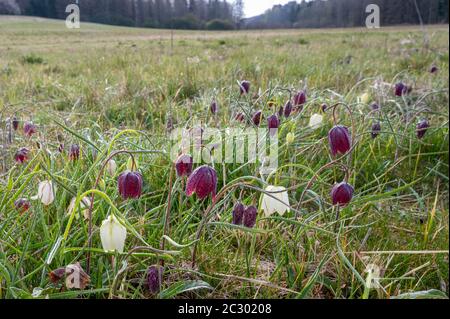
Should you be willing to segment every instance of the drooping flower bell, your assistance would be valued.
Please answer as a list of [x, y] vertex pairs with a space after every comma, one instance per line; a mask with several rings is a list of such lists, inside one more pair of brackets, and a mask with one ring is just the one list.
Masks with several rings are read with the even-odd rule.
[[15, 131], [17, 131], [17, 130], [19, 126], [19, 121], [15, 115], [12, 120], [12, 126]]
[[430, 73], [433, 74], [437, 73], [439, 70], [437, 66], [436, 65], [432, 65], [430, 69]]
[[261, 122], [262, 116], [262, 111], [258, 110], [260, 111], [255, 112], [252, 117], [252, 122], [255, 126], [259, 126]]
[[26, 199], [25, 198], [21, 198], [17, 200], [14, 203], [15, 208], [19, 211], [20, 214], [22, 214], [29, 210], [30, 206], [31, 206], [30, 202]]
[[404, 95], [408, 92], [408, 86], [401, 82], [398, 83], [396, 83], [394, 88], [394, 92], [396, 96], [400, 97]]
[[289, 212], [290, 210], [289, 205], [290, 207], [287, 189], [283, 187], [274, 186], [270, 185], [264, 190], [272, 196], [264, 194], [262, 200], [262, 209], [265, 213], [265, 216], [268, 217], [275, 213], [278, 213], [283, 216], [285, 212]]
[[210, 106], [210, 110], [212, 114], [217, 114], [218, 110], [218, 105], [216, 101], [217, 100], [213, 100]]
[[430, 127], [428, 120], [424, 119], [422, 119], [417, 125], [416, 129], [417, 137], [420, 139], [422, 139], [425, 135], [427, 131]]
[[147, 285], [149, 290], [152, 294], [156, 294], [159, 293], [161, 285], [162, 270], [160, 266], [158, 265], [153, 265], [155, 266], [150, 266], [147, 271]]
[[323, 120], [323, 116], [319, 114], [313, 114], [310, 119], [309, 123], [309, 127], [314, 130], [320, 128], [322, 124]]
[[292, 144], [295, 140], [295, 134], [291, 132], [289, 132], [286, 136], [286, 140], [287, 144]]
[[37, 128], [36, 125], [31, 122], [26, 122], [23, 127], [24, 133], [26, 136], [30, 137], [37, 132]]
[[331, 152], [333, 156], [337, 155], [339, 153], [343, 155], [347, 153], [351, 148], [352, 142], [350, 133], [347, 127], [341, 125], [337, 125], [332, 128], [329, 132], [328, 136]]
[[28, 160], [29, 150], [26, 148], [21, 148], [15, 153], [14, 158], [16, 162], [22, 164]]
[[372, 110], [372, 111], [376, 111], [380, 109], [380, 107], [378, 103], [374, 102], [373, 102], [370, 107]]
[[322, 112], [326, 112], [327, 108], [328, 110], [328, 105], [325, 103], [324, 102], [321, 106], [321, 108]]
[[381, 126], [380, 122], [377, 121], [372, 124], [372, 130], [371, 135], [374, 140], [380, 133], [381, 131]]
[[242, 203], [239, 202], [235, 204], [235, 205], [232, 212], [232, 223], [235, 225], [240, 225], [243, 223], [243, 219], [244, 215], [245, 207]]
[[294, 106], [297, 107], [301, 106], [306, 103], [306, 93], [302, 90], [298, 92], [294, 95], [293, 102], [294, 100]]
[[345, 207], [349, 204], [353, 197], [354, 189], [351, 185], [346, 182], [340, 182], [342, 183], [335, 184], [333, 188], [332, 187], [331, 196], [333, 205], [337, 205], [341, 207]]
[[72, 144], [69, 151], [69, 157], [71, 161], [75, 161], [79, 159], [80, 155], [80, 148], [78, 144]]
[[64, 153], [65, 147], [66, 146], [62, 143], [60, 143], [58, 147], [58, 151], [61, 153]]
[[240, 91], [241, 95], [246, 94], [248, 94], [250, 90], [250, 82], [245, 80], [240, 83]]
[[243, 225], [248, 228], [252, 228], [255, 226], [257, 217], [257, 211], [256, 207], [252, 206], [250, 206], [246, 208], [243, 215]]
[[115, 176], [117, 168], [117, 164], [114, 159], [110, 159], [106, 165], [106, 170], [110, 176]]
[[47, 206], [53, 203], [53, 202], [55, 198], [55, 191], [53, 187], [52, 181], [43, 181], [39, 183], [38, 188], [38, 195], [33, 198], [38, 199], [42, 202], [43, 205]]
[[107, 252], [119, 251], [118, 252], [123, 254], [127, 232], [126, 227], [121, 224], [112, 214], [108, 218], [103, 221], [100, 230], [100, 236], [102, 245], [104, 250]]
[[[85, 219], [88, 219], [89, 217], [89, 210], [91, 203], [91, 201], [89, 197], [84, 197], [80, 202], [79, 206], [82, 213]], [[74, 211], [77, 198], [75, 197], [72, 198], [67, 211], [67, 215], [70, 216]], [[75, 216], [78, 220], [79, 216], [78, 211], [76, 213], [75, 211]]]
[[176, 162], [175, 166], [178, 178], [179, 177], [188, 176], [192, 173], [193, 167], [193, 158], [189, 155], [184, 154], [179, 157]]
[[267, 119], [268, 123], [268, 128], [271, 129], [278, 129], [280, 122], [278, 116], [274, 114], [275, 115], [272, 115]]
[[186, 187], [186, 195], [191, 196], [195, 193], [200, 200], [202, 200], [211, 195], [214, 201], [216, 195], [217, 189], [217, 175], [215, 170], [209, 166], [205, 165], [198, 168], [189, 176]]
[[293, 108], [291, 101], [289, 101], [285, 104], [284, 109], [284, 116], [287, 118], [291, 115]]
[[140, 197], [142, 193], [143, 181], [142, 176], [139, 172], [133, 171], [126, 171], [120, 175], [118, 179], [119, 192], [123, 199], [138, 198]]
[[245, 117], [243, 113], [242, 112], [238, 112], [237, 114], [236, 112], [235, 119], [235, 120], [239, 122], [243, 122], [244, 121], [244, 117]]

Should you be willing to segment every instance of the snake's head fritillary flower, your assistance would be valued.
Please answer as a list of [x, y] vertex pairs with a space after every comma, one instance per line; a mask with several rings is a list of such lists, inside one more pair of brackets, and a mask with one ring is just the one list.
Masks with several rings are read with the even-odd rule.
[[29, 150], [26, 148], [21, 148], [15, 153], [14, 158], [16, 162], [22, 164], [28, 160]]
[[330, 130], [328, 136], [331, 152], [333, 156], [337, 155], [338, 153], [342, 154], [346, 154], [351, 148], [352, 142], [350, 133], [347, 127], [341, 125], [337, 125]]
[[23, 127], [24, 133], [26, 136], [30, 137], [37, 132], [37, 128], [36, 125], [31, 122], [26, 122]]
[[286, 212], [290, 212], [289, 203], [288, 193], [285, 187], [281, 187], [269, 185], [265, 190], [267, 192], [263, 195], [262, 202], [262, 209], [265, 213], [266, 217], [268, 217], [275, 213], [282, 215]]
[[380, 107], [378, 103], [374, 102], [373, 102], [370, 107], [372, 109], [370, 110], [376, 111], [380, 109]]
[[184, 154], [179, 157], [176, 162], [175, 166], [178, 178], [179, 177], [188, 176], [192, 173], [193, 167], [193, 158], [189, 155]]
[[123, 199], [138, 198], [140, 197], [142, 193], [143, 181], [142, 176], [139, 172], [133, 171], [126, 171], [120, 175], [118, 179], [119, 192]]
[[252, 228], [255, 226], [257, 217], [257, 211], [256, 207], [252, 206], [250, 206], [246, 208], [243, 215], [243, 225], [248, 228]]
[[32, 199], [39, 199], [42, 203], [43, 205], [47, 206], [53, 203], [53, 202], [55, 198], [55, 190], [54, 190], [52, 182], [47, 180], [48, 181], [43, 181], [39, 183], [38, 188], [38, 192], [37, 196]]
[[404, 83], [400, 82], [398, 83], [396, 83], [394, 88], [394, 92], [396, 96], [400, 97], [408, 93], [409, 89], [408, 88]]
[[115, 176], [117, 169], [117, 164], [114, 159], [111, 159], [107, 162], [106, 166], [106, 170], [110, 176]]
[[293, 102], [294, 100], [294, 106], [297, 107], [304, 105], [306, 102], [306, 93], [302, 90], [298, 92], [294, 95], [294, 97]]
[[162, 269], [163, 268], [158, 265], [153, 265], [155, 266], [150, 266], [147, 271], [147, 283], [149, 290], [152, 294], [156, 294], [160, 291], [162, 275]]
[[320, 128], [322, 124], [323, 120], [323, 116], [319, 114], [313, 114], [310, 119], [309, 123], [309, 127], [314, 130]]
[[[89, 197], [85, 197], [80, 201], [79, 206], [80, 210], [82, 213], [85, 219], [89, 219], [89, 209], [91, 205], [91, 201]], [[78, 197], [73, 197], [70, 202], [67, 212], [67, 215], [70, 216], [74, 211], [77, 198]], [[75, 212], [75, 216], [78, 220], [79, 216], [78, 211]]]
[[295, 134], [291, 132], [289, 132], [286, 136], [286, 140], [287, 144], [292, 144], [295, 140]]
[[64, 153], [65, 147], [64, 143], [60, 143], [58, 147], [58, 149], [59, 153]]
[[331, 195], [333, 205], [337, 205], [343, 207], [347, 206], [349, 204], [353, 197], [354, 189], [351, 185], [346, 182], [342, 182], [337, 184], [332, 188]]
[[127, 230], [114, 216], [110, 215], [108, 218], [103, 221], [100, 230], [100, 236], [102, 245], [104, 250], [108, 252], [118, 251], [119, 253], [123, 253], [127, 234]]
[[374, 140], [380, 133], [381, 131], [381, 126], [380, 122], [377, 121], [372, 124], [372, 130], [371, 135]]
[[284, 107], [284, 115], [287, 119], [291, 114], [293, 109], [293, 105], [292, 105], [291, 101], [287, 101]]
[[250, 90], [250, 82], [245, 80], [240, 83], [240, 91], [241, 95], [246, 94], [248, 94]]
[[436, 65], [432, 65], [430, 69], [430, 73], [434, 74], [438, 72], [439, 70], [437, 66]]
[[210, 106], [210, 110], [212, 114], [217, 114], [218, 110], [218, 105], [216, 101], [217, 100], [213, 100], [213, 101]]
[[255, 112], [252, 117], [252, 122], [255, 126], [259, 126], [261, 122], [262, 116], [262, 111], [260, 110], [256, 112]]
[[241, 225], [243, 222], [244, 213], [245, 209], [244, 205], [241, 203], [239, 202], [235, 204], [235, 205], [232, 212], [232, 223], [235, 225]]
[[69, 153], [69, 157], [71, 161], [75, 161], [79, 159], [80, 155], [80, 148], [78, 144], [72, 144], [70, 147]]
[[191, 196], [195, 193], [200, 200], [202, 200], [211, 195], [214, 201], [216, 195], [217, 187], [217, 175], [215, 170], [209, 166], [205, 165], [198, 168], [189, 176], [186, 187], [186, 195]]
[[242, 112], [238, 112], [237, 114], [236, 112], [235, 119], [235, 120], [239, 122], [243, 122], [245, 117], [243, 113]]
[[430, 125], [428, 121], [429, 120], [423, 119], [417, 124], [416, 130], [417, 136], [420, 139], [422, 139], [425, 135], [430, 126]]
[[12, 126], [15, 131], [17, 131], [17, 130], [19, 126], [19, 121], [15, 115], [12, 120]]
[[327, 108], [328, 110], [328, 105], [325, 103], [324, 102], [321, 106], [321, 108], [322, 112], [326, 112]]
[[19, 211], [20, 214], [22, 214], [29, 210], [30, 206], [31, 206], [30, 202], [26, 199], [25, 198], [21, 198], [17, 200], [14, 203], [15, 208]]
[[268, 122], [268, 128], [271, 129], [278, 129], [280, 125], [280, 121], [277, 115], [273, 114], [275, 115], [271, 115], [267, 120]]

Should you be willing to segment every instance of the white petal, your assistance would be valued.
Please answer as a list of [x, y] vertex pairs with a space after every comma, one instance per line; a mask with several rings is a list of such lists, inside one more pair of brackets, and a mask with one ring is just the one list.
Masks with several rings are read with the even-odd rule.
[[119, 223], [116, 218], [111, 215], [107, 219], [103, 221], [100, 230], [100, 235], [103, 248], [106, 251], [114, 251], [116, 250], [121, 253], [123, 252], [127, 233], [126, 228]]
[[38, 190], [38, 197], [45, 206], [47, 206], [51, 204], [54, 200], [55, 199], [54, 194], [53, 186], [51, 181], [44, 181], [39, 183]]
[[315, 114], [310, 117], [309, 127], [312, 129], [316, 129], [320, 127], [323, 121], [323, 116], [319, 114]]
[[262, 208], [265, 212], [265, 216], [268, 217], [272, 215], [272, 214], [276, 212], [283, 216], [285, 212], [290, 212], [288, 193], [284, 187], [269, 186], [265, 189], [267, 193], [271, 193], [272, 197], [266, 194], [263, 195], [262, 204]]

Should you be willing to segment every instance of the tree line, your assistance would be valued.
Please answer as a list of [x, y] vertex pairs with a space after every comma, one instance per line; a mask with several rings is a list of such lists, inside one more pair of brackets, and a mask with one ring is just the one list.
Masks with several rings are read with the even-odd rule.
[[303, 0], [299, 2], [292, 1], [285, 5], [277, 5], [260, 16], [247, 19], [245, 24], [247, 28], [318, 28], [351, 27], [364, 26], [369, 13], [366, 13], [366, 7], [371, 4], [375, 4], [379, 6], [380, 10], [380, 26], [410, 24], [418, 24], [422, 23], [427, 24], [448, 23], [449, 19], [448, 16], [449, 4], [449, 0], [347, 0], [307, 1]]
[[[200, 29], [210, 28], [215, 29], [234, 29], [237, 20], [242, 19], [242, 13], [233, 9], [243, 1], [235, 1], [234, 5], [226, 0], [78, 0], [80, 11], [81, 21], [85, 21], [115, 25], [155, 28]], [[69, 15], [65, 12], [67, 5], [77, 2], [74, 0], [0, 0], [0, 14], [2, 14], [2, 2], [5, 11], [10, 8], [9, 12], [3, 12], [3, 14], [18, 14], [59, 19], [64, 19]]]
[[[78, 0], [81, 14], [81, 20], [92, 22], [116, 25], [157, 28], [196, 29], [209, 29], [262, 28], [323, 28], [364, 26], [367, 17], [366, 8], [369, 4], [379, 5], [381, 26], [423, 23], [427, 24], [448, 23], [449, 0], [328, 0], [292, 1], [285, 5], [277, 5], [270, 9], [260, 16], [244, 19], [244, 0], [238, 0], [195, 0]], [[65, 19], [67, 15], [65, 11], [67, 5], [75, 3], [75, 0], [0, 0], [0, 14], [18, 14], [51, 18]]]

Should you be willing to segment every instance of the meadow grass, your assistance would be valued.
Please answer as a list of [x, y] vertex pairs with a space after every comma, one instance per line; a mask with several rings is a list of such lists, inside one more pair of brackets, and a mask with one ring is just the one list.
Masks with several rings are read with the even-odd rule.
[[[0, 17], [0, 120], [1, 124], [0, 209], [0, 298], [438, 298], [448, 295], [449, 270], [448, 183], [448, 34], [448, 26], [412, 27], [334, 30], [293, 30], [230, 32], [198, 32], [138, 29], [83, 24], [80, 30], [65, 30], [64, 22], [43, 19]], [[219, 179], [218, 189], [228, 189], [213, 207], [210, 199], [202, 201], [184, 194], [185, 181], [176, 177], [169, 155], [168, 121], [176, 128], [192, 127], [198, 123], [223, 129], [237, 125], [233, 119], [234, 112], [262, 109], [266, 118], [289, 99], [289, 93], [306, 86], [309, 98], [302, 111], [282, 121], [279, 131], [279, 169], [268, 178], [257, 175], [260, 163], [215, 165]], [[321, 112], [321, 104], [345, 103], [352, 111], [352, 116], [343, 108], [337, 108], [338, 122], [350, 127], [353, 120], [356, 145], [351, 156], [344, 160], [351, 170], [349, 182], [356, 188], [352, 203], [341, 211], [338, 219], [330, 198], [331, 186], [345, 177], [338, 165], [315, 173], [332, 160], [326, 135], [333, 125], [333, 114], [327, 109], [322, 127], [314, 131], [308, 127], [309, 116]], [[231, 225], [232, 206], [239, 198], [245, 205], [259, 205], [261, 195], [267, 183], [288, 187], [291, 206], [300, 210], [299, 220], [293, 210], [283, 216], [264, 217], [261, 212], [253, 230]], [[117, 175], [101, 174], [102, 163], [116, 150], [132, 152], [144, 177], [143, 197], [123, 202], [117, 190]], [[98, 228], [111, 211], [121, 216], [128, 226], [125, 254], [103, 252]], [[91, 257], [90, 284], [82, 291], [65, 289], [64, 285], [49, 282], [48, 272], [78, 262], [86, 269], [88, 249]], [[72, 197], [95, 193], [92, 248], [88, 248], [88, 221], [66, 213]], [[57, 189], [55, 202], [47, 207], [34, 200], [28, 213], [21, 214], [14, 206], [15, 199], [33, 197], [41, 180], [52, 180]], [[161, 291], [156, 297], [146, 289], [146, 269], [163, 261], [165, 266]], [[38, 125], [38, 133], [30, 138], [8, 128], [9, 119], [15, 115], [22, 123], [31, 120]], [[365, 286], [369, 264], [380, 268], [380, 286], [373, 290]], [[401, 80], [414, 88], [406, 98], [394, 97], [392, 85]], [[419, 118], [427, 118], [432, 125], [423, 140], [416, 138], [415, 126]], [[31, 149], [30, 160], [21, 166], [13, 162], [14, 154], [20, 146]], [[74, 143], [81, 144], [81, 160], [68, 161], [67, 147]], [[250, 80], [252, 96], [240, 97], [237, 80]], [[379, 119], [383, 129], [377, 140], [370, 137], [371, 124]], [[117, 154], [118, 174], [127, 168], [129, 154]], [[211, 214], [198, 243], [195, 236], [206, 211]], [[218, 101], [219, 111], [215, 117], [208, 110], [213, 97]], [[195, 268], [190, 265], [193, 246], [198, 248]], [[381, 106], [381, 112], [372, 112], [369, 105], [376, 100]], [[59, 138], [66, 145], [66, 154], [58, 154]], [[316, 177], [300, 204], [300, 198], [311, 178]], [[295, 133], [295, 141], [288, 145], [285, 135]], [[433, 63], [440, 68], [436, 75], [428, 71]], [[268, 106], [269, 99], [277, 103], [274, 110]], [[168, 222], [167, 237], [163, 237], [166, 218]], [[259, 100], [251, 98], [260, 91]], [[95, 186], [100, 173], [102, 182]]]

